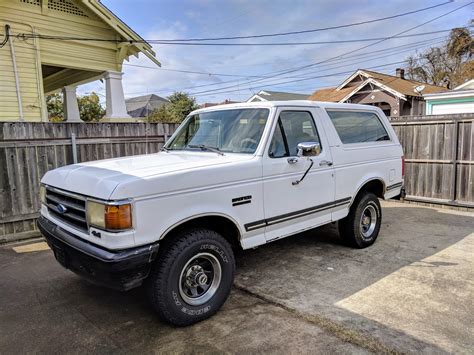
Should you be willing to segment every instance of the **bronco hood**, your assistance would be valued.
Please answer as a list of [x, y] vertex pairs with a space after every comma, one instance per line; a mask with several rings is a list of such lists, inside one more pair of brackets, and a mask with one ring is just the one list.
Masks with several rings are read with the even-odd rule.
[[227, 154], [223, 156], [210, 152], [180, 152], [163, 152], [147, 155], [134, 156], [76, 164], [63, 167], [47, 172], [42, 179], [42, 183], [68, 191], [107, 200], [119, 184], [128, 183], [141, 180], [146, 180], [164, 174], [178, 173], [213, 165], [227, 164], [249, 159], [253, 156], [245, 155]]

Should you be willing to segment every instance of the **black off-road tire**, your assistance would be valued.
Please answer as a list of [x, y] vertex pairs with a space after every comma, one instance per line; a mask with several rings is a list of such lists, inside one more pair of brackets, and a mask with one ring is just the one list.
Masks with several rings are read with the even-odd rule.
[[[350, 209], [348, 216], [339, 221], [339, 233], [342, 239], [350, 246], [356, 248], [365, 248], [373, 244], [376, 240], [378, 236], [382, 219], [382, 210], [378, 199], [376, 195], [369, 192], [359, 194]], [[369, 234], [364, 236], [361, 229], [362, 213], [370, 206], [370, 211], [374, 211], [376, 215], [376, 220], [374, 230]]]
[[[179, 232], [170, 243], [164, 245], [148, 279], [148, 290], [152, 305], [161, 319], [176, 326], [187, 326], [208, 318], [215, 314], [228, 298], [234, 280], [235, 266], [234, 255], [230, 244], [218, 232], [202, 228], [194, 228]], [[181, 274], [189, 261], [198, 255], [204, 255], [214, 256], [214, 261], [218, 261], [221, 268], [221, 280], [217, 289], [211, 298], [201, 305], [192, 305], [186, 302], [180, 293], [180, 286]]]

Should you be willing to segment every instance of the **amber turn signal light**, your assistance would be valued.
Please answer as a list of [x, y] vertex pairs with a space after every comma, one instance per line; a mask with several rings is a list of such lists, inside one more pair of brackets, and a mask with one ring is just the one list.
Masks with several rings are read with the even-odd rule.
[[105, 228], [109, 230], [121, 230], [130, 229], [132, 226], [131, 204], [124, 204], [120, 205], [105, 205]]

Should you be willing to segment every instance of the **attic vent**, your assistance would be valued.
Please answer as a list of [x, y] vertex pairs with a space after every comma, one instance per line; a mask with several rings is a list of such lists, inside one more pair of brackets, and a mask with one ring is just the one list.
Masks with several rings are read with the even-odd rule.
[[20, 0], [20, 2], [33, 5], [41, 6], [41, 0]]
[[49, 0], [48, 3], [48, 8], [54, 10], [63, 12], [75, 15], [86, 17], [88, 17], [80, 8], [73, 4], [73, 2], [69, 0]]

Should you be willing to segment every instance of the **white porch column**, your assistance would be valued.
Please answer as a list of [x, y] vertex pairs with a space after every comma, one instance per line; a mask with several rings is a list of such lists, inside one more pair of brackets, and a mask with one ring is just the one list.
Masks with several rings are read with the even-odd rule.
[[122, 84], [122, 77], [123, 73], [119, 72], [107, 71], [104, 76], [106, 87], [106, 112], [105, 119], [115, 119], [132, 118], [128, 114], [126, 108], [124, 94]]
[[80, 118], [78, 103], [76, 93], [76, 86], [66, 86], [62, 88], [63, 96], [63, 111], [67, 122], [84, 122]]

